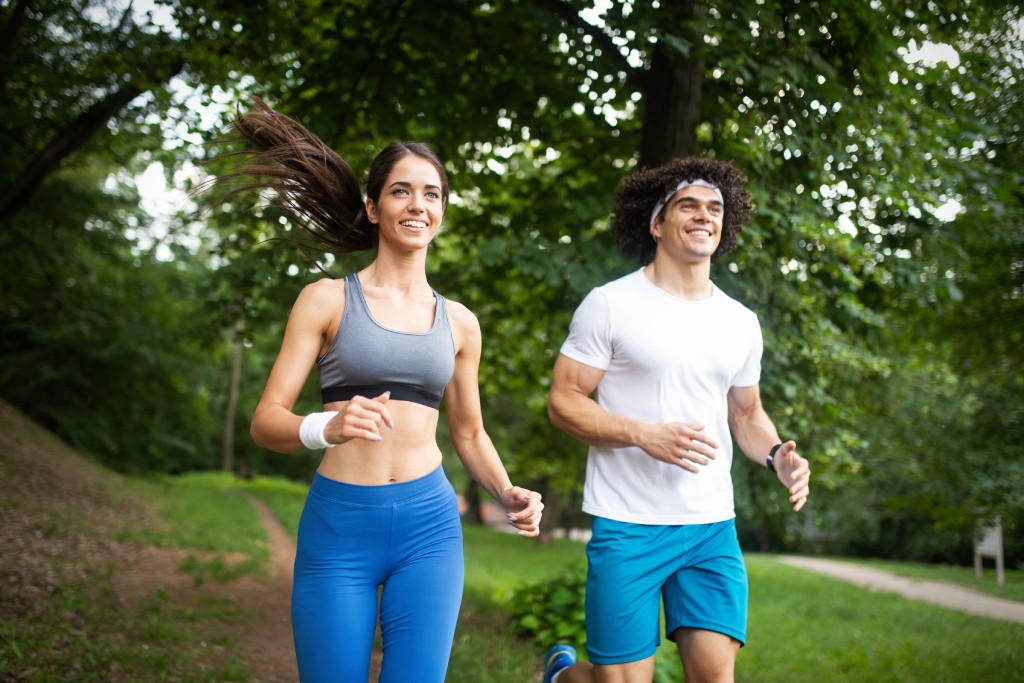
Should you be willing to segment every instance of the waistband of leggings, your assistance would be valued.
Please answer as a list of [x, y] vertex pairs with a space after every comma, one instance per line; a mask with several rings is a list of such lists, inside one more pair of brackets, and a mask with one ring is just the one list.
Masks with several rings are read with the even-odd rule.
[[374, 486], [359, 485], [343, 482], [326, 477], [316, 472], [310, 488], [310, 493], [328, 500], [370, 506], [389, 506], [418, 499], [451, 487], [442, 466], [438, 466], [434, 471], [422, 477], [408, 481]]

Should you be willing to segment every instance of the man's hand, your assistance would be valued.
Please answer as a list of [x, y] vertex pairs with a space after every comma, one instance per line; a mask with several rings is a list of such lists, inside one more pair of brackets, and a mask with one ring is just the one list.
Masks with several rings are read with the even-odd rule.
[[672, 422], [651, 424], [646, 426], [638, 441], [638, 445], [653, 458], [682, 468], [688, 471], [696, 473], [704, 466], [717, 457], [718, 442], [704, 433], [704, 426], [687, 423]]
[[789, 502], [794, 505], [794, 512], [799, 511], [805, 504], [809, 495], [810, 471], [809, 462], [796, 452], [796, 444], [792, 440], [782, 444], [776, 453], [774, 460], [774, 464], [778, 478], [787, 488], [789, 492]]

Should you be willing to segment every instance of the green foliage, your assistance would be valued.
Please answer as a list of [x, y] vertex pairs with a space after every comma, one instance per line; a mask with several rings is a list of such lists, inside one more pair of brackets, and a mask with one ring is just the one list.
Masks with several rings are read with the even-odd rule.
[[[248, 425], [297, 291], [319, 274], [284, 242], [266, 242], [289, 233], [275, 212], [237, 200], [201, 215], [184, 212], [162, 238], [141, 210], [126, 178], [157, 159], [179, 187], [179, 170], [219, 149], [198, 147], [218, 134], [205, 116], [250, 90], [303, 121], [361, 170], [390, 138], [423, 138], [446, 159], [456, 195], [428, 264], [432, 285], [475, 311], [483, 328], [482, 396], [489, 429], [516, 482], [542, 490], [555, 519], [569, 511], [582, 481], [585, 448], [552, 429], [545, 415], [548, 378], [575, 307], [590, 288], [637, 267], [617, 256], [606, 231], [611, 192], [637, 164], [651, 108], [672, 102], [652, 65], [659, 54], [678, 70], [699, 54], [701, 93], [698, 114], [696, 152], [732, 161], [748, 174], [757, 202], [757, 218], [742, 236], [740, 250], [713, 272], [717, 284], [758, 311], [766, 337], [761, 396], [785, 436], [795, 438], [816, 469], [810, 528], [820, 537], [847, 543], [874, 526], [872, 548], [921, 557], [956, 556], [972, 526], [999, 516], [1012, 525], [1024, 511], [1017, 443], [1021, 442], [1022, 255], [1020, 7], [996, 0], [850, 3], [709, 3], [705, 14], [685, 21], [673, 4], [611, 2], [598, 13], [589, 3], [524, 0], [431, 4], [306, 1], [249, 5], [217, 0], [172, 0], [125, 14], [91, 0], [50, 0], [0, 6], [0, 25], [18, 29], [1, 54], [0, 193], [19, 185], [54, 140], [72, 140], [0, 235], [0, 393], [77, 444], [125, 471], [181, 471], [216, 467], [237, 324], [245, 346], [237, 414], [229, 417], [237, 470], [309, 478], [315, 458], [271, 455], [250, 444]], [[740, 517], [761, 546], [791, 547], [807, 539], [807, 528], [796, 528], [775, 482], [737, 465]], [[89, 132], [81, 126], [82, 115], [130, 88], [140, 93]], [[911, 48], [945, 42], [957, 51], [960, 64], [908, 60]], [[365, 260], [323, 258], [322, 266], [339, 275]], [[938, 209], [954, 198], [964, 211], [947, 223]], [[318, 405], [312, 381], [296, 410]], [[971, 443], [951, 459], [949, 444]]]
[[584, 600], [585, 596], [586, 576], [586, 566], [576, 566], [557, 578], [528, 585], [517, 591], [512, 600], [511, 615], [521, 632], [529, 634], [540, 652], [554, 644], [561, 643], [572, 645], [580, 652], [584, 651], [586, 639]]
[[[75, 445], [124, 471], [181, 470], [201, 467], [215, 439], [216, 418], [209, 413], [213, 403], [207, 379], [209, 373], [201, 324], [194, 316], [194, 274], [180, 264], [158, 262], [151, 254], [135, 252], [112, 221], [93, 221], [89, 229], [74, 228], [64, 221], [90, 221], [88, 211], [73, 201], [53, 208], [54, 215], [19, 221], [0, 236], [0, 357], [0, 392]], [[109, 199], [108, 208], [116, 213], [126, 211], [131, 196]]]

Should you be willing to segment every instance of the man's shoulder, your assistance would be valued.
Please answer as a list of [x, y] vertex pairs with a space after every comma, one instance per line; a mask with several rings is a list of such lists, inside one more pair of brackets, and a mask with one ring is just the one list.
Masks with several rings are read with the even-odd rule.
[[641, 269], [634, 271], [594, 288], [591, 292], [598, 292], [607, 297], [615, 297], [625, 295], [631, 295], [635, 293], [638, 287], [642, 286], [644, 277]]
[[731, 295], [722, 289], [716, 284], [714, 284], [715, 292], [714, 296], [717, 298], [717, 303], [722, 307], [729, 310], [734, 313], [740, 315], [750, 316], [756, 319], [757, 315], [755, 311], [744, 303]]

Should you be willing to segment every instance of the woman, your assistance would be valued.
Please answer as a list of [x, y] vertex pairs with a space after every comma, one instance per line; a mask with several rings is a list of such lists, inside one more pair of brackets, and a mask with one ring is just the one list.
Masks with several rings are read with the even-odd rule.
[[[523, 536], [537, 536], [543, 507], [539, 494], [513, 486], [482, 423], [478, 385], [481, 334], [477, 319], [467, 308], [432, 291], [426, 279], [425, 259], [448, 206], [449, 185], [442, 164], [426, 145], [407, 142], [391, 144], [371, 163], [364, 202], [356, 176], [347, 163], [296, 122], [254, 99], [255, 109], [239, 116], [235, 125], [254, 149], [238, 175], [263, 178], [245, 187], [275, 189], [283, 207], [323, 245], [341, 253], [376, 248], [376, 258], [366, 268], [341, 280], [322, 279], [302, 289], [291, 312], [280, 351], [252, 420], [251, 433], [257, 445], [279, 452], [326, 448], [314, 478], [299, 525], [292, 605], [293, 631], [301, 681], [305, 683], [367, 680], [378, 607], [384, 655], [380, 681], [444, 681], [463, 585], [462, 536], [455, 494], [443, 471], [436, 436], [440, 402], [444, 400], [454, 447], [470, 475], [506, 508], [509, 522]], [[292, 410], [313, 366], [318, 366], [324, 411], [302, 417]]]

